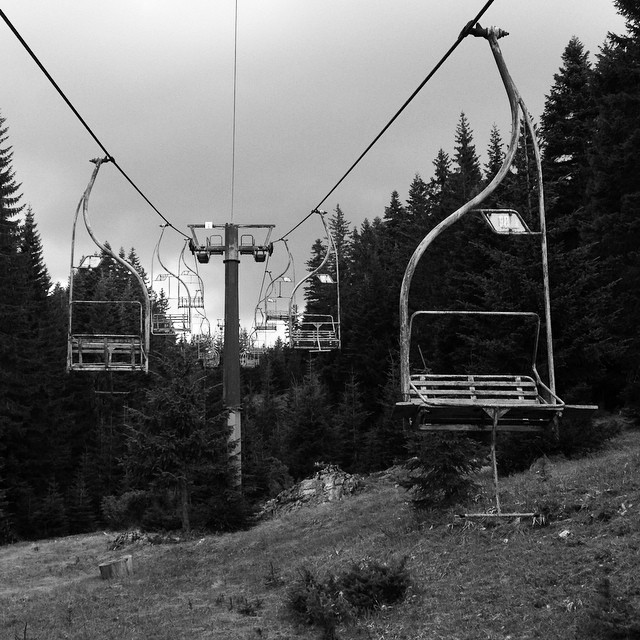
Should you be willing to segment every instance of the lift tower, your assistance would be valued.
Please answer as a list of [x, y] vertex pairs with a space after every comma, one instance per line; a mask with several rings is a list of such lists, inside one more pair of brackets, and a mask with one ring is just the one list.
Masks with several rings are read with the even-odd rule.
[[[275, 225], [247, 225], [228, 223], [216, 225], [211, 222], [188, 225], [193, 235], [188, 247], [200, 263], [207, 264], [211, 255], [222, 255], [225, 266], [225, 309], [223, 355], [223, 403], [228, 412], [229, 441], [235, 460], [236, 484], [241, 487], [242, 460], [241, 455], [241, 411], [239, 317], [238, 268], [241, 255], [252, 255], [255, 261], [261, 263], [273, 252], [273, 245], [268, 241]], [[260, 229], [266, 231], [266, 239], [263, 244], [256, 243], [253, 233], [239, 233], [239, 229]], [[196, 230], [201, 230], [199, 239]]]

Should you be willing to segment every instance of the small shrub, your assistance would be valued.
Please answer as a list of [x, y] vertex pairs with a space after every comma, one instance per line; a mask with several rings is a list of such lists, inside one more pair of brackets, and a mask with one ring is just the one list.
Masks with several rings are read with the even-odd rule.
[[471, 495], [478, 485], [469, 477], [481, 468], [481, 459], [478, 455], [479, 446], [477, 442], [465, 436], [453, 433], [418, 434], [408, 445], [410, 451], [414, 456], [405, 465], [409, 474], [400, 484], [412, 492], [412, 500], [415, 507], [423, 509], [447, 507], [464, 500]]
[[305, 567], [300, 570], [300, 578], [289, 590], [287, 600], [287, 608], [297, 621], [318, 626], [323, 630], [323, 639], [335, 639], [337, 625], [364, 613], [376, 610], [399, 601], [404, 597], [410, 582], [404, 559], [397, 563], [385, 564], [369, 558], [357, 563], [353, 563], [344, 573], [321, 580]]
[[136, 490], [123, 493], [121, 496], [106, 496], [102, 499], [101, 508], [103, 517], [109, 527], [114, 530], [125, 529], [140, 526], [141, 522], [142, 516], [148, 508], [152, 506], [152, 498], [149, 492], [141, 490]]
[[405, 567], [406, 557], [400, 561], [392, 564], [383, 564], [377, 561], [368, 559], [352, 565], [344, 574], [337, 578], [336, 584], [342, 597], [356, 610], [360, 612], [375, 610], [385, 605], [389, 605], [402, 600], [410, 584], [408, 573]]
[[331, 640], [335, 638], [336, 628], [339, 622], [349, 617], [349, 612], [339, 597], [334, 581], [331, 577], [323, 582], [318, 579], [309, 569], [302, 567], [300, 571], [300, 578], [290, 587], [287, 597], [287, 608], [295, 620], [305, 624], [319, 626], [322, 630], [324, 640]]

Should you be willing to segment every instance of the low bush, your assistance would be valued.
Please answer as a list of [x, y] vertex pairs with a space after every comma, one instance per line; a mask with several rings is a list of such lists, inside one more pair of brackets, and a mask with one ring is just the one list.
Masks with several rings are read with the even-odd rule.
[[334, 578], [330, 577], [323, 581], [316, 577], [309, 569], [301, 567], [299, 579], [291, 586], [287, 595], [287, 608], [294, 620], [301, 623], [320, 627], [323, 633], [323, 640], [334, 640], [338, 623], [351, 616], [345, 602], [341, 600], [337, 591]]
[[383, 564], [375, 560], [367, 559], [353, 565], [343, 574], [336, 579], [336, 586], [341, 596], [359, 613], [375, 610], [402, 600], [409, 586], [409, 577], [405, 567], [406, 559], [404, 557], [401, 561], [389, 564]]
[[126, 529], [140, 526], [143, 514], [152, 506], [153, 500], [150, 492], [141, 490], [135, 490], [126, 492], [119, 496], [105, 496], [102, 500], [101, 505], [102, 515], [108, 527], [114, 530]]
[[423, 509], [441, 508], [450, 506], [463, 501], [470, 496], [478, 486], [471, 476], [482, 468], [482, 456], [477, 452], [484, 447], [471, 438], [455, 433], [430, 433], [416, 435], [409, 442], [408, 447], [413, 456], [405, 465], [409, 474], [399, 483], [411, 492], [414, 506]]
[[287, 608], [296, 621], [321, 627], [324, 640], [330, 640], [336, 637], [336, 629], [339, 623], [349, 621], [366, 612], [374, 611], [402, 600], [410, 584], [409, 575], [405, 567], [406, 559], [387, 564], [371, 559], [365, 559], [359, 562], [351, 564], [344, 572], [321, 579], [307, 568], [300, 568], [300, 578], [291, 586], [287, 595]]

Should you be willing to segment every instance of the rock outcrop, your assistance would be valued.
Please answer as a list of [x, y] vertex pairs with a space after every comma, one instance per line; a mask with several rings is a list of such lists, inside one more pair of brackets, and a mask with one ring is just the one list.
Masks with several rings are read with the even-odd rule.
[[345, 472], [334, 465], [327, 465], [321, 469], [311, 478], [306, 479], [283, 491], [264, 505], [259, 514], [258, 519], [267, 518], [277, 514], [287, 513], [306, 505], [313, 505], [340, 500], [355, 493], [362, 488], [362, 482], [359, 477]]

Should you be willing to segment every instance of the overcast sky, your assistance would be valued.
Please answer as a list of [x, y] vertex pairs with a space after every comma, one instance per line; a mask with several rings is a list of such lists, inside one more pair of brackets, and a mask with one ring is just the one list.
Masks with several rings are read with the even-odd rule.
[[[173, 225], [187, 233], [189, 223], [276, 224], [272, 239], [280, 238], [319, 203], [459, 36], [460, 29], [485, 5], [483, 0], [238, 0], [237, 77], [234, 207], [231, 220], [233, 147], [234, 0], [188, 0], [180, 3], [161, 0], [1, 0], [1, 8], [118, 163]], [[332, 212], [338, 203], [353, 227], [382, 214], [394, 189], [404, 201], [415, 173], [428, 180], [439, 148], [453, 154], [455, 127], [463, 110], [469, 119], [478, 151], [483, 157], [494, 122], [505, 139], [509, 133], [508, 106], [487, 42], [468, 37], [396, 122], [322, 207]], [[44, 247], [44, 260], [54, 281], [68, 279], [72, 216], [100, 150], [4, 23], [0, 21], [0, 106], [14, 151], [13, 165], [26, 204], [32, 205]], [[624, 24], [610, 0], [496, 0], [481, 23], [499, 26], [511, 34], [499, 42], [512, 75], [530, 111], [539, 118], [569, 38], [578, 36], [594, 59], [608, 32], [623, 33]], [[90, 211], [95, 234], [115, 247], [135, 248], [148, 272], [162, 221], [111, 164], [103, 166], [94, 189]], [[242, 325], [250, 326], [264, 267], [245, 255], [240, 263]], [[223, 316], [223, 259], [214, 256], [200, 271], [204, 279], [208, 314], [213, 324]], [[301, 275], [313, 241], [323, 232], [317, 215], [288, 237]], [[169, 228], [161, 245], [162, 257], [169, 268], [176, 267], [184, 238]], [[274, 276], [287, 264], [282, 242], [277, 244], [269, 266]], [[82, 233], [75, 252], [92, 254], [96, 246]]]

